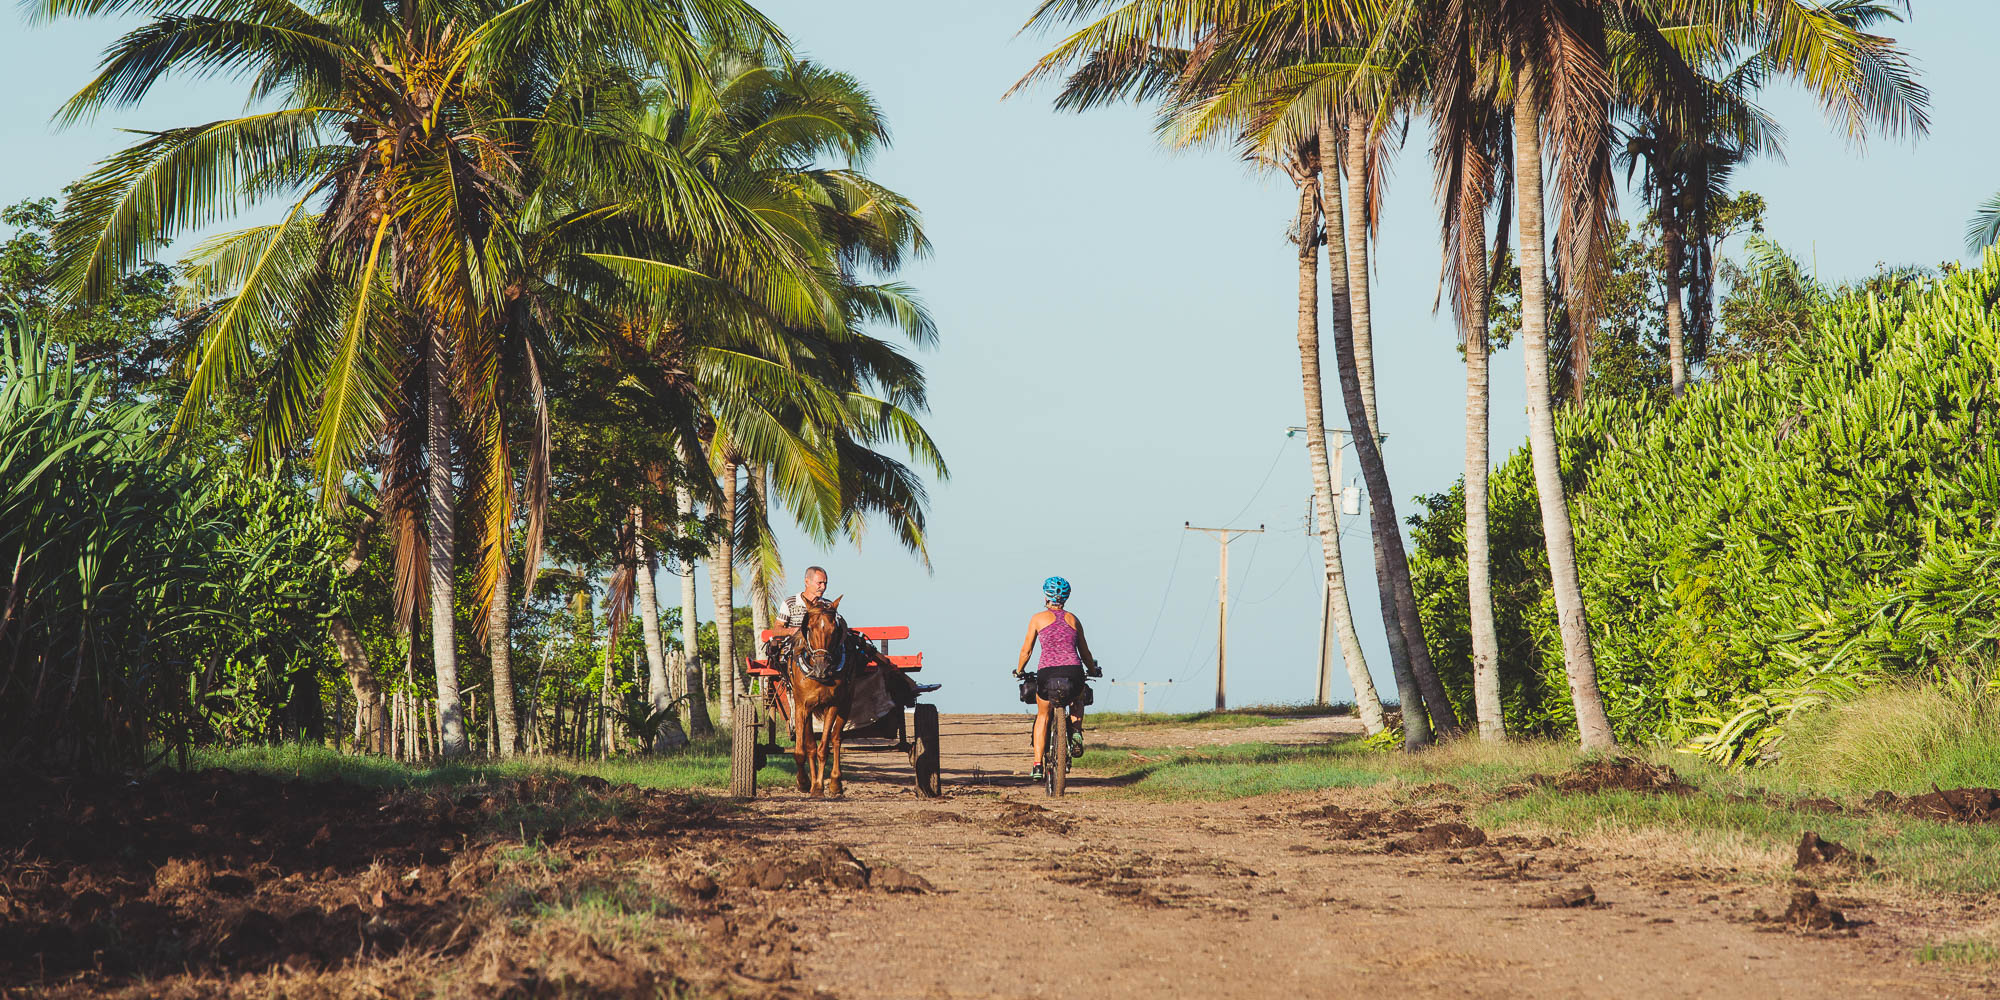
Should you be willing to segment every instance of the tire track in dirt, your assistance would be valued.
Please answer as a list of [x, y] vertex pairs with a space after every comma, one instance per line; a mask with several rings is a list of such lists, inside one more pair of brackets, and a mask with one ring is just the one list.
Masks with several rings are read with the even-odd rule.
[[[936, 890], [918, 894], [791, 894], [767, 903], [799, 930], [801, 980], [845, 998], [1198, 996], [1205, 998], [1299, 997], [1386, 987], [1416, 996], [1555, 997], [1990, 996], [1988, 988], [1917, 964], [1897, 930], [1921, 919], [1883, 902], [1859, 910], [1871, 923], [1835, 934], [1800, 933], [1752, 920], [1753, 909], [1785, 910], [1785, 890], [1741, 885], [1724, 872], [1698, 872], [1662, 859], [1594, 857], [1570, 844], [1486, 836], [1462, 821], [1466, 806], [1441, 787], [1437, 799], [1396, 807], [1383, 793], [1355, 790], [1275, 795], [1231, 802], [1163, 802], [1117, 797], [1105, 776], [1076, 775], [1068, 798], [1051, 800], [1022, 776], [1030, 717], [1022, 715], [944, 716], [945, 799], [917, 800], [901, 755], [850, 751], [848, 799], [818, 802], [779, 788], [752, 805], [775, 845], [842, 844], [869, 864], [899, 866], [924, 877]], [[1145, 730], [1092, 734], [1092, 742], [1132, 748], [1326, 740], [1354, 727], [1352, 720], [1301, 720], [1281, 726], [1233, 730]]]

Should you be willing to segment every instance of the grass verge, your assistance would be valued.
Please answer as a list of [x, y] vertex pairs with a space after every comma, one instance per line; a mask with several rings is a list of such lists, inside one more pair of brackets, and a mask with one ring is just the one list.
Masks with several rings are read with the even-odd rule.
[[[1671, 768], [1696, 789], [1685, 795], [1609, 791], [1586, 793], [1519, 787], [1533, 775], [1563, 773], [1585, 758], [1569, 745], [1528, 741], [1494, 745], [1465, 740], [1415, 755], [1372, 752], [1351, 741], [1305, 747], [1252, 743], [1192, 751], [1154, 750], [1143, 754], [1095, 748], [1078, 761], [1080, 767], [1112, 775], [1128, 794], [1147, 798], [1224, 800], [1278, 792], [1373, 787], [1399, 804], [1444, 796], [1473, 805], [1469, 819], [1497, 833], [1559, 833], [1611, 849], [1646, 841], [1654, 855], [1702, 867], [1733, 868], [1752, 877], [1786, 877], [1799, 837], [1807, 829], [1877, 858], [1880, 865], [1861, 877], [1933, 890], [1982, 893], [2000, 890], [2000, 826], [1932, 822], [1893, 812], [1866, 810], [1851, 789], [1810, 786], [1792, 775], [1726, 772], [1687, 756], [1658, 751], [1639, 755]], [[1835, 815], [1796, 803], [1800, 797], [1831, 794], [1850, 810]]]
[[1157, 713], [1093, 712], [1087, 716], [1090, 728], [1112, 731], [1147, 728], [1230, 729], [1280, 725], [1293, 719], [1335, 716], [1353, 714], [1350, 705], [1275, 704], [1248, 706], [1225, 710], [1175, 714]]
[[[518, 778], [538, 773], [591, 776], [647, 788], [694, 791], [726, 789], [729, 781], [729, 743], [725, 737], [694, 742], [680, 751], [657, 755], [615, 757], [609, 761], [585, 761], [556, 757], [518, 757], [503, 761], [408, 764], [378, 756], [345, 754], [322, 746], [298, 744], [223, 749], [205, 748], [190, 752], [190, 769], [219, 768], [299, 780], [343, 780], [373, 788], [416, 788], [473, 784], [496, 779]], [[789, 756], [770, 756], [758, 775], [759, 783], [790, 783], [794, 772]]]

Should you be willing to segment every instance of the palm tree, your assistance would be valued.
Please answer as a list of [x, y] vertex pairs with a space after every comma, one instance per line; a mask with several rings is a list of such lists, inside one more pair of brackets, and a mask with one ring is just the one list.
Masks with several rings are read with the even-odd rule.
[[[740, 326], [767, 331], [762, 343], [735, 336], [726, 355], [714, 347], [693, 366], [697, 391], [711, 403], [703, 435], [720, 528], [711, 545], [709, 571], [720, 631], [725, 722], [739, 673], [731, 622], [738, 537], [768, 539], [761, 498], [748, 506], [756, 524], [739, 523], [739, 469], [753, 469], [753, 490], [771, 487], [815, 538], [860, 534], [862, 518], [873, 511], [888, 514], [902, 542], [921, 553], [923, 545], [923, 492], [905, 468], [874, 450], [876, 443], [897, 442], [941, 476], [946, 469], [913, 414], [924, 406], [922, 373], [891, 347], [862, 331], [863, 324], [888, 321], [921, 346], [933, 341], [936, 333], [920, 303], [902, 286], [863, 283], [854, 278], [857, 267], [892, 274], [906, 257], [929, 249], [916, 214], [905, 199], [870, 180], [859, 168], [889, 137], [879, 107], [853, 77], [763, 52], [723, 49], [709, 54], [717, 84], [711, 101], [692, 107], [674, 124], [688, 157], [710, 172], [718, 186], [765, 216], [823, 267], [820, 278], [831, 307], [814, 323], [757, 315], [740, 316]], [[847, 167], [823, 167], [816, 160], [829, 154], [846, 159]], [[741, 391], [745, 378], [755, 379], [762, 391], [747, 399]]]
[[[292, 197], [280, 222], [212, 241], [196, 263], [198, 286], [231, 295], [202, 333], [183, 420], [219, 385], [260, 358], [273, 358], [281, 371], [254, 449], [263, 462], [310, 436], [325, 494], [337, 498], [339, 478], [380, 438], [384, 446], [402, 607], [428, 597], [443, 753], [464, 753], [451, 597], [455, 505], [451, 440], [454, 425], [467, 427], [473, 470], [489, 495], [506, 481], [506, 446], [495, 404], [505, 311], [525, 274], [510, 224], [541, 160], [581, 146], [572, 113], [611, 67], [641, 61], [693, 82], [695, 40], [705, 32], [775, 36], [774, 27], [738, 0], [658, 0], [441, 6], [410, 1], [303, 8], [284, 2], [251, 7], [224, 2], [49, 0], [36, 8], [40, 17], [140, 12], [154, 18], [115, 42], [100, 73], [62, 109], [66, 122], [141, 101], [168, 72], [233, 71], [252, 77], [252, 98], [277, 99], [279, 109], [155, 133], [105, 162], [71, 199], [60, 234], [68, 290], [87, 299], [175, 233], [221, 221], [264, 196]], [[717, 212], [703, 190], [679, 188], [687, 224], [730, 237], [754, 231], [756, 222]], [[505, 557], [487, 556], [481, 574], [482, 599], [491, 600]], [[486, 549], [496, 549], [503, 522], [486, 524]]]
[[[1446, 48], [1432, 62], [1455, 73], [1477, 65], [1507, 66], [1511, 74], [1513, 147], [1522, 276], [1522, 337], [1527, 373], [1531, 455], [1542, 513], [1566, 668], [1583, 745], [1592, 750], [1616, 745], [1599, 689], [1574, 555], [1573, 531], [1561, 480], [1548, 383], [1548, 308], [1543, 137], [1557, 166], [1557, 263], [1574, 324], [1572, 370], [1580, 381], [1588, 372], [1588, 347], [1611, 212], [1611, 111], [1617, 75], [1638, 63], [1661, 69], [1654, 78], [1675, 80], [1696, 105], [1711, 97], [1689, 68], [1748, 46], [1762, 50], [1764, 71], [1805, 77], [1829, 107], [1853, 122], [1864, 122], [1886, 92], [1911, 98], [1906, 79], [1879, 72], [1900, 65], [1900, 57], [1881, 40], [1858, 33], [1824, 7], [1787, 0], [1615, 2], [1555, 3], [1551, 0], [1482, 0], [1436, 4], [1439, 22], [1429, 35]], [[1459, 132], [1478, 119], [1467, 103], [1478, 100], [1471, 89], [1446, 82], [1434, 86], [1434, 116], [1444, 149], [1472, 140]], [[1906, 123], [1922, 123], [1922, 100], [1905, 100], [1890, 107], [1889, 116]], [[1609, 20], [1621, 31], [1616, 57], [1606, 29]], [[1680, 27], [1670, 38], [1659, 30], [1660, 24]]]
[[1315, 514], [1319, 524], [1329, 612], [1341, 648], [1343, 663], [1355, 693], [1357, 711], [1369, 736], [1385, 729], [1383, 708], [1370, 678], [1349, 603], [1333, 495], [1340, 487], [1331, 480], [1320, 369], [1319, 322], [1319, 244], [1332, 233], [1322, 234], [1320, 184], [1323, 168], [1319, 135], [1314, 135], [1312, 145], [1297, 145], [1282, 165], [1299, 190], [1299, 208], [1294, 238], [1298, 247], [1298, 340], [1305, 409], [1309, 462], [1314, 482]]
[[[1316, 136], [1333, 285], [1333, 323], [1340, 377], [1358, 458], [1371, 493], [1371, 523], [1386, 634], [1405, 709], [1405, 743], [1414, 748], [1429, 742], [1431, 724], [1448, 735], [1460, 727], [1429, 659], [1375, 427], [1371, 327], [1368, 319], [1366, 248], [1374, 191], [1370, 178], [1383, 122], [1406, 97], [1420, 49], [1406, 44], [1370, 51], [1361, 9], [1295, 3], [1193, 4], [1126, 3], [1068, 37], [1016, 84], [1016, 89], [1044, 75], [1071, 69], [1059, 106], [1085, 107], [1126, 96], [1167, 96], [1167, 132], [1183, 144], [1234, 133], [1248, 145], [1285, 144], [1285, 135]], [[1048, 3], [1036, 16], [1046, 22], [1081, 16], [1087, 11]], [[1348, 161], [1347, 194], [1339, 194], [1340, 161]]]
[[[1781, 155], [1782, 131], [1751, 99], [1774, 74], [1788, 75], [1819, 96], [1853, 142], [1861, 142], [1872, 125], [1893, 136], [1926, 133], [1928, 96], [1894, 42], [1865, 30], [1897, 15], [1889, 4], [1849, 2], [1811, 9], [1772, 3], [1762, 22], [1717, 17], [1718, 28], [1735, 24], [1736, 35], [1701, 43], [1699, 32], [1662, 32], [1638, 11], [1623, 12], [1613, 20], [1609, 39], [1619, 106], [1628, 118], [1619, 152], [1662, 232], [1670, 373], [1675, 392], [1684, 388], [1688, 364], [1706, 356], [1713, 275], [1709, 206], [1723, 196], [1731, 168], [1753, 155]], [[1657, 16], [1682, 20], [1708, 13], [1682, 3], [1667, 3]], [[1802, 30], [1783, 28], [1788, 18], [1771, 19], [1772, 13], [1801, 15]], [[1683, 283], [1692, 294], [1692, 309], [1685, 308]]]
[[[1335, 148], [1316, 124], [1292, 122], [1285, 129], [1261, 128], [1260, 88], [1270, 83], [1234, 75], [1222, 15], [1181, 4], [1153, 5], [1127, 4], [1070, 36], [1018, 81], [1008, 95], [1047, 75], [1068, 72], [1054, 105], [1061, 110], [1082, 111], [1124, 99], [1163, 101], [1161, 128], [1178, 144], [1193, 144], [1226, 134], [1236, 139], [1250, 161], [1283, 168], [1300, 190], [1300, 216], [1293, 233], [1301, 252], [1297, 332], [1306, 415], [1309, 467], [1313, 480], [1331, 618], [1365, 729], [1374, 734], [1382, 727], [1381, 707], [1352, 618], [1333, 500], [1334, 492], [1325, 433], [1319, 344], [1317, 274], [1321, 208], [1338, 205], [1338, 169], [1325, 152]], [[1325, 233], [1331, 275], [1334, 323], [1344, 323], [1348, 312], [1342, 231], [1328, 212]], [[1419, 704], [1421, 697], [1405, 662], [1400, 626], [1391, 627], [1391, 658], [1405, 705]], [[1088, 9], [1063, 10], [1045, 3], [1029, 24], [1047, 24], [1084, 17]], [[1158, 7], [1139, 16], [1158, 15], [1156, 22], [1127, 19], [1139, 6]], [[1428, 725], [1416, 731], [1419, 744], [1427, 739]], [[1384, 599], [1385, 614], [1394, 614], [1394, 601]], [[1326, 183], [1325, 199], [1316, 187]]]
[[[1433, 40], [1434, 163], [1442, 210], [1445, 284], [1449, 290], [1466, 363], [1466, 437], [1464, 463], [1465, 537], [1475, 719], [1482, 740], [1504, 740], [1505, 728], [1499, 682], [1499, 653], [1491, 589], [1491, 542], [1488, 526], [1490, 351], [1489, 307], [1494, 266], [1504, 261], [1510, 203], [1506, 200], [1509, 128], [1504, 75], [1494, 62], [1474, 63], [1476, 55], [1464, 41], [1448, 37]], [[1495, 251], [1490, 262], [1486, 246], [1488, 212], [1498, 198], [1500, 207]], [[1444, 26], [1464, 31], [1466, 23]]]

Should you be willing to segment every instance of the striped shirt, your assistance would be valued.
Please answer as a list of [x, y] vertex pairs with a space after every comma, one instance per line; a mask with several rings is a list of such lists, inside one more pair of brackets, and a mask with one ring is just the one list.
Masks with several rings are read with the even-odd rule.
[[[801, 594], [793, 594], [786, 597], [782, 608], [780, 626], [787, 628], [800, 628], [804, 626], [808, 605], [806, 600]], [[827, 607], [831, 604], [822, 597], [814, 601], [819, 607]]]

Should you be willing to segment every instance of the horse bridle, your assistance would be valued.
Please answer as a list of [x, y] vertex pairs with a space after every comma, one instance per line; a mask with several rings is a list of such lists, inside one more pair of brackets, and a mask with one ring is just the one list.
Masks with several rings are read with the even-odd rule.
[[[836, 614], [833, 634], [829, 644], [837, 648], [837, 658], [826, 649], [812, 649], [807, 642], [801, 641], [794, 651], [803, 673], [816, 680], [825, 680], [844, 671], [849, 644], [845, 641], [848, 629]], [[803, 634], [799, 637], [804, 640], [809, 638], [809, 634]]]

